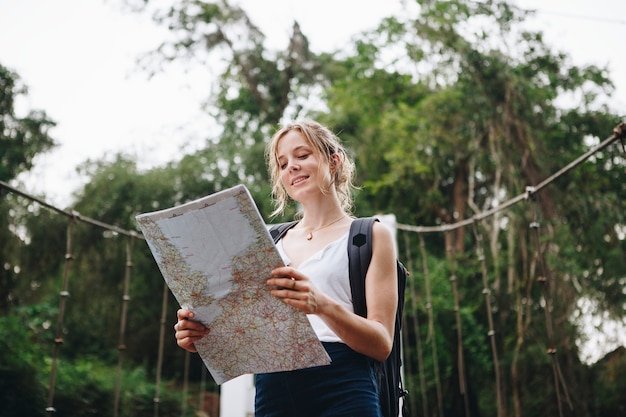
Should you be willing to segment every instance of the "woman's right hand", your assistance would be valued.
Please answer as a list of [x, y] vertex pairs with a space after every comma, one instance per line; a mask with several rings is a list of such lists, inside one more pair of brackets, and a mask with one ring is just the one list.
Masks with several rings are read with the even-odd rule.
[[177, 312], [178, 321], [174, 326], [176, 340], [179, 347], [191, 352], [197, 352], [194, 343], [199, 340], [210, 332], [209, 328], [205, 327], [202, 323], [191, 320], [194, 318], [194, 314], [191, 310], [185, 309], [179, 309]]

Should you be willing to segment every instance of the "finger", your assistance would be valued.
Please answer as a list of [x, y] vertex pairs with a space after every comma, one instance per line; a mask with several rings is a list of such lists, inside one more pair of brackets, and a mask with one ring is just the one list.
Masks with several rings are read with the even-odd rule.
[[303, 279], [304, 277], [302, 274], [292, 267], [285, 266], [283, 267], [279, 267], [273, 270], [272, 271], [272, 276], [278, 278], [289, 278], [299, 280]]
[[184, 330], [185, 331], [180, 331], [176, 333], [176, 343], [182, 348], [191, 352], [196, 352], [195, 343], [201, 340], [207, 333], [201, 332], [190, 331]]
[[177, 340], [177, 342], [178, 346], [188, 351], [193, 353], [197, 352], [197, 350], [194, 344], [200, 338], [183, 338], [185, 339], [181, 339]]
[[209, 328], [200, 322], [193, 321], [189, 320], [183, 320], [179, 322], [178, 321], [176, 329], [179, 332], [184, 332], [186, 331], [191, 333], [189, 334], [195, 334], [204, 335], [209, 333]]
[[291, 278], [281, 277], [273, 277], [275, 278], [271, 278], [266, 281], [266, 285], [272, 287], [276, 287], [273, 289], [291, 289], [295, 288], [295, 282], [296, 281]]
[[193, 343], [194, 342], [201, 339], [209, 333], [208, 331], [183, 330], [176, 333], [176, 339], [179, 341], [187, 339], [192, 339]]
[[182, 308], [177, 311], [177, 317], [178, 321], [184, 320], [186, 319], [190, 319], [194, 318], [195, 314], [189, 309]]
[[292, 302], [302, 302], [306, 297], [306, 295], [296, 290], [289, 289], [285, 288], [275, 289], [270, 290], [270, 294], [275, 297], [282, 301], [286, 302], [286, 300], [290, 300]]

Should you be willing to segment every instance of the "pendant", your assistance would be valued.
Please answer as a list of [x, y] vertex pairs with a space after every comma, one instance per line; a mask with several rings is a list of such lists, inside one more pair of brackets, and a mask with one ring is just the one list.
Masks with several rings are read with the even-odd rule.
[[306, 239], [310, 241], [311, 239], [312, 241], [313, 236], [311, 232], [309, 232], [306, 237]]

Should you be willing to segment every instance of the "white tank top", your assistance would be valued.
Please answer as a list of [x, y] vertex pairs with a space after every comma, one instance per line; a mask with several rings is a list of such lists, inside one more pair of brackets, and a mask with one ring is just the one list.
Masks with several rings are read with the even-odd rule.
[[[302, 263], [297, 269], [312, 281], [316, 288], [324, 293], [352, 312], [353, 308], [349, 277], [349, 265], [347, 250], [349, 232], [338, 239], [330, 243]], [[307, 316], [319, 340], [323, 342], [343, 342], [317, 315], [309, 314]], [[286, 265], [292, 263], [283, 249], [282, 238], [277, 246], [278, 250]]]

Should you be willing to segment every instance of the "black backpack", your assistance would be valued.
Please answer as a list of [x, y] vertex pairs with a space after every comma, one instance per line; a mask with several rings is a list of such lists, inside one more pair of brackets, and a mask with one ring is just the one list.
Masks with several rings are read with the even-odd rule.
[[[399, 400], [403, 397], [402, 416], [410, 416], [408, 407], [407, 392], [403, 387], [401, 375], [401, 330], [407, 272], [406, 268], [397, 259], [398, 297], [398, 304], [396, 312], [394, 337], [392, 350], [388, 358], [382, 362], [373, 360], [378, 380], [381, 410], [384, 417], [398, 417], [400, 409]], [[374, 222], [379, 220], [373, 217], [355, 219], [351, 225], [348, 246], [349, 269], [350, 283], [354, 309], [355, 313], [365, 317], [367, 313], [365, 295], [365, 277], [372, 257], [372, 230]], [[297, 221], [275, 225], [270, 228], [270, 233], [275, 243], [291, 228], [296, 225]]]

